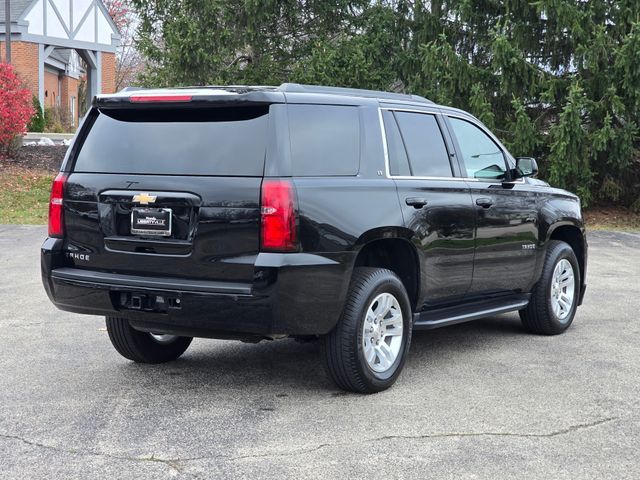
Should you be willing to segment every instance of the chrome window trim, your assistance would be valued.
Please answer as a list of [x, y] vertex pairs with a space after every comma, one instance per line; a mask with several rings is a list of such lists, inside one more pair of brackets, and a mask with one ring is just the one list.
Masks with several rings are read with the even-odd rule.
[[[378, 109], [380, 126], [382, 138], [385, 164], [385, 172], [386, 178], [404, 180], [417, 180], [464, 181], [466, 178], [453, 176], [449, 177], [412, 176], [395, 176], [390, 174], [390, 167], [388, 147], [386, 136], [386, 129], [384, 123], [382, 111], [400, 111], [436, 115], [440, 113], [440, 110], [424, 109], [426, 110], [386, 107], [379, 107]], [[472, 180], [477, 181], [477, 179], [473, 179]]]
[[461, 177], [439, 177], [417, 176], [390, 176], [389, 178], [396, 180], [429, 180], [452, 181], [469, 181], [478, 182], [482, 180], [478, 179]]
[[[491, 132], [482, 124], [478, 120], [471, 116], [457, 113], [442, 112], [442, 114], [447, 116], [451, 118], [456, 118], [460, 120], [466, 121], [477, 127], [479, 129], [493, 141], [505, 157], [506, 148], [495, 135]], [[490, 183], [521, 184], [525, 184], [525, 178], [523, 177], [517, 180], [513, 180], [506, 182], [491, 182], [490, 180], [478, 179], [473, 180], [480, 181], [490, 181]]]
[[[505, 182], [466, 177], [453, 176], [449, 177], [413, 176], [395, 176], [390, 174], [390, 167], [388, 147], [386, 136], [386, 131], [382, 111], [402, 111], [435, 115], [443, 113], [439, 110], [426, 108], [424, 110], [420, 109], [397, 108], [389, 107], [378, 107], [378, 114], [382, 138], [385, 167], [385, 175], [387, 179], [402, 180], [421, 180], [452, 181], [481, 182], [496, 184], [511, 183], [524, 183], [524, 178], [520, 180]], [[463, 120], [468, 120], [468, 118], [463, 116], [455, 116]], [[501, 147], [501, 143], [497, 146]]]
[[378, 114], [381, 134], [382, 136], [383, 147], [385, 167], [385, 174], [386, 178], [392, 178], [390, 174], [389, 164], [389, 160], [388, 147], [386, 136], [386, 130], [384, 124], [383, 116], [382, 111], [383, 109], [379, 107], [378, 110]]
[[434, 108], [425, 107], [425, 109], [416, 109], [400, 107], [396, 108], [395, 107], [381, 106], [378, 110], [399, 111], [409, 112], [416, 113], [422, 113], [434, 115], [437, 114], [441, 113], [440, 109]]

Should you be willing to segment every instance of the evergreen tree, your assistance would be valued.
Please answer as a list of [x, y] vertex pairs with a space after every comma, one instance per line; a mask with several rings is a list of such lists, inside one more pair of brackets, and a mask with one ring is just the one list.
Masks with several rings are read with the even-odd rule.
[[34, 95], [32, 98], [33, 110], [33, 114], [27, 126], [27, 131], [32, 132], [43, 132], [45, 127], [45, 123], [43, 111], [40, 103], [38, 97]]
[[436, 101], [470, 111], [498, 133], [514, 155], [537, 156], [543, 176], [554, 184], [580, 193], [585, 204], [596, 202], [618, 202], [640, 208], [640, 162], [638, 157], [640, 114], [640, 3], [636, 0], [437, 0], [425, 1], [403, 0], [355, 1], [256, 0], [132, 0], [140, 17], [140, 48], [149, 62], [143, 81], [149, 85], [226, 84], [277, 84], [287, 81], [403, 91], [424, 95]]

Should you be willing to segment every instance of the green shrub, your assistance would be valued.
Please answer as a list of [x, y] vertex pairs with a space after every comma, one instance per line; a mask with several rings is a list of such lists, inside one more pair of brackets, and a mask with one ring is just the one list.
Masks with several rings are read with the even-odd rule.
[[60, 106], [55, 106], [53, 107], [45, 107], [44, 112], [45, 132], [54, 133], [58, 133], [73, 132], [73, 128], [70, 121], [71, 117], [68, 109], [65, 109]]
[[40, 103], [38, 97], [34, 95], [32, 99], [34, 113], [27, 127], [29, 132], [43, 132], [45, 128], [45, 120], [42, 108]]
[[44, 116], [43, 116], [45, 124], [45, 130], [49, 130], [47, 129], [52, 125], [53, 121], [53, 112], [51, 108], [52, 107], [45, 107], [44, 110]]

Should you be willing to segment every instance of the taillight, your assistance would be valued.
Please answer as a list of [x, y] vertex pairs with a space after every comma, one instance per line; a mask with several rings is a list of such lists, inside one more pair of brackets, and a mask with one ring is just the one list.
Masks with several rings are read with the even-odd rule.
[[297, 236], [294, 187], [290, 181], [278, 179], [264, 179], [261, 188], [261, 249], [265, 250], [283, 252], [297, 250]]
[[62, 173], [59, 173], [54, 180], [52, 186], [49, 205], [48, 233], [49, 237], [56, 237], [60, 238], [64, 236], [63, 203], [64, 188], [66, 181], [66, 175]]

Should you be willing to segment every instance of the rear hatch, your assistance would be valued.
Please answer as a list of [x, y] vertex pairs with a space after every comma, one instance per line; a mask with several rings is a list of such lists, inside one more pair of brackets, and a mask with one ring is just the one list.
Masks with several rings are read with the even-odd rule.
[[217, 106], [161, 105], [94, 108], [90, 113], [77, 140], [65, 169], [69, 170], [64, 199], [65, 244], [68, 264], [78, 268], [125, 274], [176, 277], [249, 282], [253, 277], [253, 264], [259, 249], [260, 225], [260, 192], [270, 128], [269, 105]]

